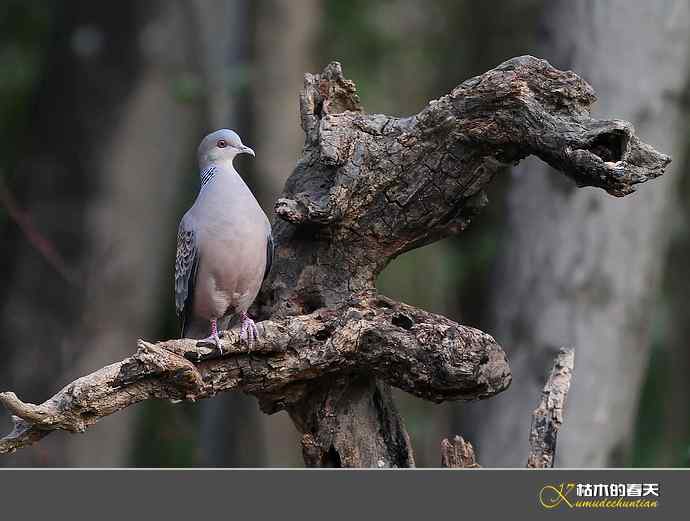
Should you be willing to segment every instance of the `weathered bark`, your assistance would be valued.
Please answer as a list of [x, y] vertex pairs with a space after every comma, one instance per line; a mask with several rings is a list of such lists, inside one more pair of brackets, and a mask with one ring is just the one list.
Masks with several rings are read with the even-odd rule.
[[[276, 206], [274, 267], [263, 288], [254, 311], [266, 321], [264, 339], [250, 352], [237, 346], [237, 333], [230, 333], [229, 355], [219, 359], [217, 351], [196, 347], [188, 340], [143, 345], [135, 356], [75, 382], [41, 406], [26, 405], [7, 393], [0, 398], [19, 419], [14, 433], [2, 441], [6, 450], [30, 441], [47, 429], [81, 430], [103, 416], [146, 398], [197, 399], [237, 387], [258, 397], [263, 411], [272, 412], [286, 408], [302, 433], [307, 464], [350, 466], [409, 466], [414, 463], [406, 433], [382, 381], [431, 401], [487, 398], [505, 389], [512, 379], [503, 351], [488, 334], [376, 295], [375, 278], [394, 256], [464, 230], [473, 215], [487, 202], [484, 189], [499, 168], [533, 153], [558, 168], [581, 185], [601, 186], [614, 195], [627, 195], [639, 184], [660, 175], [670, 159], [639, 140], [628, 122], [593, 120], [587, 113], [595, 98], [591, 87], [572, 72], [557, 71], [546, 62], [528, 56], [509, 60], [493, 70], [469, 80], [410, 118], [363, 114], [352, 82], [344, 78], [339, 64], [330, 64], [321, 75], [306, 75], [301, 98], [301, 121], [307, 137], [303, 155]], [[201, 361], [193, 365], [179, 354]]]
[[533, 412], [529, 438], [530, 448], [527, 464], [528, 468], [553, 468], [556, 451], [557, 436], [563, 421], [564, 409], [571, 382], [574, 360], [574, 351], [570, 349], [561, 349], [554, 362], [552, 370], [542, 391], [539, 405]]
[[[277, 316], [303, 313], [315, 308], [336, 305], [353, 294], [371, 292], [376, 276], [394, 256], [462, 230], [486, 200], [482, 189], [500, 167], [533, 153], [563, 170], [580, 184], [603, 186], [616, 196], [632, 192], [634, 184], [660, 174], [668, 160], [635, 138], [630, 125], [619, 121], [592, 121], [586, 111], [595, 98], [592, 89], [574, 74], [557, 72], [544, 62], [529, 57], [512, 60], [487, 73], [462, 84], [449, 95], [434, 102], [413, 118], [398, 118], [362, 114], [352, 83], [344, 79], [338, 66], [329, 66], [321, 76], [307, 76], [302, 97], [302, 124], [307, 136], [304, 154], [275, 209], [279, 217], [292, 224], [276, 222], [277, 263], [264, 295], [264, 306]], [[357, 441], [352, 437], [340, 446], [320, 446], [321, 455], [338, 454], [343, 465], [359, 465], [357, 458], [344, 459], [342, 453], [356, 453]], [[290, 409], [298, 425], [309, 425], [310, 407]], [[312, 426], [312, 439], [319, 439], [319, 426]], [[351, 400], [353, 411], [367, 406]], [[379, 431], [383, 426], [374, 424], [371, 431]]]
[[296, 406], [290, 408], [290, 414], [298, 429], [304, 433], [302, 439], [303, 458], [308, 467], [334, 467], [353, 466], [382, 468], [399, 467], [414, 467], [413, 453], [408, 434], [393, 401], [389, 386], [366, 375], [351, 375], [345, 374], [313, 384], [304, 399]]
[[[510, 374], [503, 352], [489, 335], [454, 323], [448, 319], [379, 297], [356, 302], [338, 310], [320, 310], [309, 314], [260, 323], [262, 337], [249, 351], [235, 331], [227, 332], [223, 344], [223, 355], [216, 349], [196, 345], [196, 341], [185, 339], [152, 344], [141, 341], [136, 355], [105, 367], [72, 383], [41, 405], [23, 403], [12, 393], [0, 393], [0, 401], [16, 418], [15, 432], [0, 441], [0, 454], [31, 444], [56, 428], [80, 433], [102, 418], [146, 399], [188, 400], [195, 401], [225, 391], [240, 389], [258, 396], [263, 411], [271, 413], [284, 408], [290, 409], [313, 399], [315, 389], [324, 388], [325, 378], [341, 379], [356, 372], [375, 375], [389, 383], [432, 401], [481, 398], [495, 394], [509, 386]], [[339, 409], [335, 399], [333, 408], [324, 403], [313, 409], [315, 418], [322, 420], [320, 413]], [[383, 403], [379, 410], [386, 412], [389, 399], [384, 388], [375, 399]], [[359, 384], [339, 386], [349, 397]], [[387, 425], [396, 423], [395, 416], [383, 418]], [[357, 425], [346, 425], [345, 433]], [[362, 449], [372, 450], [367, 443]]]
[[[569, 404], [569, 427], [560, 438], [559, 463], [566, 467], [598, 467], [625, 464], [641, 382], [648, 360], [650, 322], [668, 237], [668, 219], [676, 207], [672, 196], [681, 171], [677, 170], [625, 201], [608, 201], [597, 191], [576, 191], [556, 176], [549, 167], [532, 162], [516, 170], [508, 203], [509, 225], [502, 241], [491, 307], [496, 313], [492, 331], [508, 346], [515, 382], [509, 394], [498, 398], [480, 409], [474, 408], [468, 425], [478, 425], [478, 432], [468, 432], [477, 443], [481, 463], [487, 466], [519, 466], [524, 463], [525, 445], [517, 442], [529, 428], [528, 412], [556, 347], [564, 344], [575, 347], [578, 359], [578, 375], [573, 381]], [[639, 132], [677, 156], [683, 148], [687, 114], [680, 102], [686, 85], [690, 27], [690, 13], [686, 2], [560, 2], [547, 3], [540, 50], [557, 65], [581, 71], [600, 93], [599, 112], [630, 118]]]
[[480, 466], [476, 461], [474, 450], [470, 442], [466, 441], [460, 436], [455, 436], [452, 443], [447, 439], [443, 439], [441, 443], [441, 466], [445, 468], [480, 468]]

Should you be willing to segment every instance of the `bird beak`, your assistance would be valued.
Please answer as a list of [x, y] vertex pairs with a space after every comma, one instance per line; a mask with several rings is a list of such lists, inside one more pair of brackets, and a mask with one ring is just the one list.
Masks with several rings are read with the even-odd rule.
[[240, 148], [240, 153], [245, 153], [255, 157], [255, 153], [252, 148], [246, 146], [242, 146], [241, 150]]

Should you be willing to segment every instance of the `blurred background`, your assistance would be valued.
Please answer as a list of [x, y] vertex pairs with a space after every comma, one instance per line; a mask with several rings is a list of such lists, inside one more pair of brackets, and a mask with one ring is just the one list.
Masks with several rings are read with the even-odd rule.
[[[558, 466], [688, 466], [690, 453], [690, 237], [689, 106], [690, 8], [686, 0], [517, 1], [389, 0], [164, 0], [101, 2], [82, 0], [0, 0], [0, 390], [15, 390], [23, 400], [40, 403], [73, 379], [133, 353], [137, 338], [164, 339], [179, 334], [173, 304], [172, 279], [177, 223], [196, 196], [198, 176], [195, 160], [197, 143], [208, 131], [223, 127], [235, 128], [256, 151], [256, 159], [238, 158], [238, 167], [268, 213], [299, 156], [303, 138], [298, 119], [298, 95], [304, 72], [318, 72], [331, 60], [341, 60], [346, 76], [356, 81], [365, 110], [403, 116], [415, 113], [462, 81], [519, 54], [533, 54], [580, 75], [598, 92], [594, 115], [631, 120], [641, 138], [674, 159], [665, 176], [618, 200], [597, 189], [580, 189], [533, 158], [494, 180], [489, 196], [491, 203], [465, 233], [397, 258], [380, 277], [379, 289], [388, 295], [492, 333], [512, 360], [513, 384], [503, 395], [483, 402], [432, 405], [400, 392], [395, 395], [411, 436], [418, 466], [438, 466], [440, 438], [460, 433], [475, 444], [479, 462], [487, 466], [525, 466], [530, 416], [559, 345], [576, 347], [575, 372], [559, 443]], [[0, 459], [0, 466], [302, 466], [299, 438], [286, 413], [264, 416], [251, 396], [230, 394], [197, 404], [144, 403], [107, 418], [83, 435], [54, 434], [36, 445]], [[12, 427], [4, 410], [0, 415], [2, 435]]]

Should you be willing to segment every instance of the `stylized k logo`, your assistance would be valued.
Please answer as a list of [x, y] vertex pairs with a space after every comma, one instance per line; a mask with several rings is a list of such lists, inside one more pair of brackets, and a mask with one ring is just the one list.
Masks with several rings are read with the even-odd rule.
[[567, 496], [570, 494], [575, 487], [575, 483], [562, 483], [558, 486], [552, 485], [547, 485], [542, 488], [539, 495], [539, 499], [542, 506], [547, 509], [555, 508], [563, 503], [567, 504], [571, 508], [573, 508], [573, 504], [569, 501]]

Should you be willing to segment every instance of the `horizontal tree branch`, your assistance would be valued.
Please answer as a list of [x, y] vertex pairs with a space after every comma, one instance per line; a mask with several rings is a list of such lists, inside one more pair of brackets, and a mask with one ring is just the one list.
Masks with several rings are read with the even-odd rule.
[[82, 432], [102, 418], [146, 399], [186, 400], [196, 401], [228, 390], [239, 390], [257, 395], [264, 411], [273, 412], [289, 406], [304, 398], [307, 384], [330, 374], [353, 371], [370, 373], [393, 385], [425, 399], [437, 402], [447, 400], [484, 398], [500, 392], [510, 384], [511, 377], [505, 355], [492, 337], [475, 329], [459, 325], [446, 318], [375, 295], [336, 310], [322, 309], [311, 314], [260, 323], [262, 336], [249, 350], [234, 331], [226, 332], [223, 342], [223, 355], [214, 347], [198, 346], [194, 340], [184, 339], [152, 343], [141, 341], [134, 355], [72, 382], [43, 404], [37, 405], [23, 402], [12, 392], [0, 393], [0, 401], [15, 418], [15, 430], [0, 441], [0, 454], [34, 443], [54, 429]]

